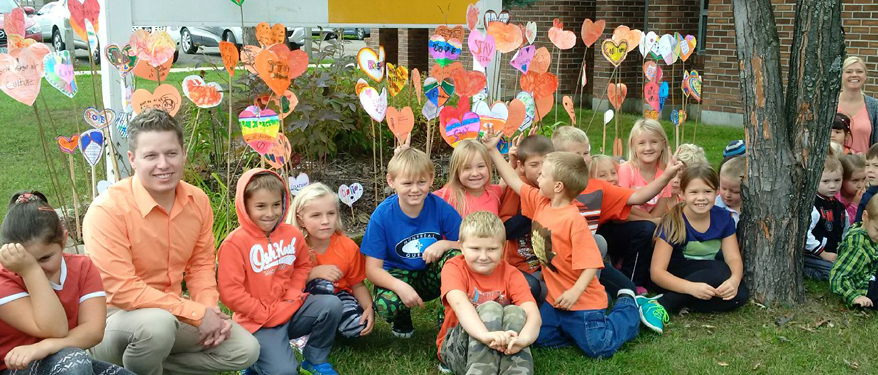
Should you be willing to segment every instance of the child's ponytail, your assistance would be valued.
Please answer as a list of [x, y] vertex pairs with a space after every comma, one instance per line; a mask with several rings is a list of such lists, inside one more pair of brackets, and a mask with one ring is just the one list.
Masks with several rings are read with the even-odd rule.
[[683, 215], [683, 210], [686, 204], [685, 202], [680, 202], [672, 207], [670, 211], [663, 216], [660, 224], [656, 230], [655, 234], [656, 238], [663, 234], [666, 241], [671, 244], [682, 244], [686, 242], [687, 236], [686, 227]]
[[63, 246], [65, 241], [65, 233], [60, 218], [49, 204], [45, 195], [37, 191], [30, 192], [19, 192], [13, 195], [10, 201], [6, 215], [0, 228], [0, 238], [3, 244], [12, 243], [26, 244], [35, 241], [39, 241], [44, 244], [56, 243]]

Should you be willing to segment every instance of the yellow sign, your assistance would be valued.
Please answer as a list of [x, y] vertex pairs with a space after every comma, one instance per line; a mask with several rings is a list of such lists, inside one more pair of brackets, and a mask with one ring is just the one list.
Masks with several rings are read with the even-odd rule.
[[415, 25], [421, 24], [428, 25], [434, 24], [438, 25], [445, 24], [451, 25], [466, 24], [466, 12], [468, 4], [475, 4], [477, 0], [373, 0], [369, 1], [351, 0], [328, 0], [328, 6], [329, 22], [333, 24], [392, 24]]

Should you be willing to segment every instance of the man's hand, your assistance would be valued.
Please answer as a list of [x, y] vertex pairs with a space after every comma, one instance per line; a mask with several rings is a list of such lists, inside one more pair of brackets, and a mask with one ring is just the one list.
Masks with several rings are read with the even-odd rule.
[[217, 306], [206, 308], [200, 327], [198, 327], [199, 333], [199, 340], [202, 346], [206, 348], [214, 347], [218, 345], [228, 337], [231, 327], [230, 317], [224, 314]]

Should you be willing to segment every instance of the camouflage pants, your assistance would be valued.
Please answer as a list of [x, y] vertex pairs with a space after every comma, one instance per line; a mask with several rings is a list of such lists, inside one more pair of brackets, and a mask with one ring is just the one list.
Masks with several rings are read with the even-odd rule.
[[[441, 282], [441, 271], [446, 261], [460, 254], [459, 250], [454, 249], [446, 251], [439, 261], [428, 264], [425, 269], [416, 271], [393, 268], [388, 271], [392, 276], [410, 285], [417, 292], [421, 299], [425, 302], [438, 298], [440, 294]], [[406, 307], [396, 292], [388, 289], [375, 286], [374, 306], [378, 315], [390, 323], [396, 320], [400, 316], [410, 317], [410, 309]]]
[[[521, 374], [526, 375], [534, 373], [533, 358], [529, 347], [513, 355], [506, 355], [489, 347], [478, 340], [469, 336], [462, 326], [458, 325], [452, 328], [447, 332], [440, 352], [443, 363], [457, 375], [514, 374]], [[526, 313], [519, 307], [514, 305], [502, 306], [496, 302], [491, 301], [483, 304], [476, 309], [481, 319], [489, 331], [504, 331], [509, 330], [520, 332], [526, 321]]]

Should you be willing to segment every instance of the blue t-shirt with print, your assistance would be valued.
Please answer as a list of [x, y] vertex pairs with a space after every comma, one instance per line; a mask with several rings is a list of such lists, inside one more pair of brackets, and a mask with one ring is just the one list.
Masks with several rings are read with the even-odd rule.
[[[683, 214], [687, 234], [685, 243], [679, 244], [671, 243], [673, 248], [672, 259], [703, 260], [715, 260], [721, 253], [721, 243], [724, 238], [735, 234], [736, 230], [735, 223], [728, 210], [717, 206], [713, 206], [710, 211], [710, 225], [706, 232], [699, 232], [692, 227]], [[667, 241], [666, 233], [662, 232], [658, 234], [663, 240]]]
[[374, 211], [366, 229], [360, 249], [362, 253], [366, 256], [384, 260], [383, 268], [387, 270], [395, 268], [410, 270], [421, 270], [427, 267], [421, 256], [423, 252], [427, 247], [440, 240], [446, 240], [457, 241], [459, 229], [462, 219], [456, 210], [449, 204], [434, 194], [427, 194], [423, 207], [417, 218], [411, 218], [401, 211], [397, 194], [393, 195], [384, 200]]

